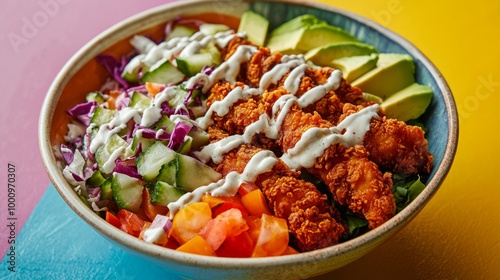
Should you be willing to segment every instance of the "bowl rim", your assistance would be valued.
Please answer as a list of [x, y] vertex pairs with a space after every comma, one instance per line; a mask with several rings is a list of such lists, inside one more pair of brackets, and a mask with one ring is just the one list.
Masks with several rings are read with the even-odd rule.
[[[42, 159], [46, 170], [54, 186], [70, 208], [94, 229], [108, 238], [114, 240], [121, 245], [145, 255], [179, 264], [209, 268], [255, 268], [264, 266], [269, 267], [294, 264], [306, 264], [313, 263], [359, 250], [367, 244], [374, 243], [382, 237], [392, 235], [401, 224], [409, 222], [427, 203], [437, 191], [451, 168], [458, 144], [458, 117], [457, 110], [453, 96], [449, 87], [443, 76], [430, 60], [416, 47], [406, 39], [385, 27], [365, 17], [343, 9], [319, 3], [296, 0], [269, 0], [263, 2], [275, 2], [302, 5], [340, 14], [369, 27], [379, 32], [399, 44], [422, 63], [436, 81], [444, 99], [449, 131], [445, 151], [441, 162], [423, 192], [409, 205], [394, 217], [379, 227], [351, 240], [326, 248], [294, 255], [260, 258], [231, 258], [213, 257], [201, 256], [184, 253], [147, 243], [116, 228], [97, 215], [79, 199], [71, 186], [67, 183], [57, 165], [53, 152], [50, 139], [50, 126], [57, 101], [70, 78], [87, 62], [90, 50], [96, 46], [101, 51], [106, 49], [98, 46], [104, 41], [117, 41], [109, 39], [120, 37], [124, 34], [134, 34], [125, 27], [139, 26], [138, 21], [148, 16], [160, 14], [176, 7], [182, 8], [199, 3], [218, 2], [236, 2], [240, 5], [259, 1], [253, 0], [249, 1], [241, 0], [234, 1], [228, 0], [213, 1], [209, 0], [186, 0], [160, 5], [136, 14], [117, 23], [99, 34], [77, 51], [62, 68], [52, 83], [45, 98], [41, 109], [39, 123], [39, 146]], [[139, 30], [148, 28], [142, 25]]]

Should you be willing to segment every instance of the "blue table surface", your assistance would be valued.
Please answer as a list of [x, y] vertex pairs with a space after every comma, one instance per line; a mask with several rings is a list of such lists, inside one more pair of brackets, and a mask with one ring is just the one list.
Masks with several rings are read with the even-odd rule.
[[70, 209], [56, 191], [53, 185], [50, 185], [15, 240], [15, 273], [9, 270], [11, 257], [8, 250], [0, 266], [0, 279], [171, 279], [167, 271], [160, 267], [128, 253], [113, 245], [88, 225]]

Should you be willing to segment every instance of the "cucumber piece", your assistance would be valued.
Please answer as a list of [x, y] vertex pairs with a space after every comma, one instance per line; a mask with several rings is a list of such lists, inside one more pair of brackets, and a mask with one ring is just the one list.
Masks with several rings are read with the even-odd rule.
[[177, 91], [175, 96], [168, 101], [169, 106], [172, 108], [174, 108], [183, 103], [186, 97], [187, 97], [189, 93], [188, 92], [184, 90], [179, 88]]
[[87, 184], [91, 185], [93, 187], [100, 187], [106, 180], [106, 179], [102, 174], [100, 171], [97, 170], [93, 172], [93, 173], [89, 179], [87, 179]]
[[164, 206], [166, 207], [169, 203], [177, 201], [185, 192], [185, 191], [181, 189], [162, 181], [158, 181], [153, 187], [151, 191], [151, 202], [156, 205]]
[[171, 39], [171, 38], [180, 37], [189, 37], [195, 33], [196, 31], [193, 29], [186, 26], [180, 25], [176, 25], [168, 35], [165, 40], [167, 41]]
[[100, 196], [101, 194], [101, 200], [111, 200], [113, 197], [113, 193], [111, 188], [112, 182], [112, 178], [108, 178], [106, 181], [105, 180], [101, 186], [101, 191]]
[[149, 72], [145, 73], [141, 80], [143, 83], [147, 82], [163, 84], [167, 85], [168, 84], [176, 84], [180, 82], [184, 79], [184, 74], [180, 71], [174, 66], [172, 65], [170, 61], [166, 61], [155, 69]]
[[91, 92], [86, 95], [86, 101], [95, 101], [99, 104], [101, 104], [105, 102], [106, 101], [104, 97], [103, 97], [101, 93], [97, 92]]
[[105, 145], [100, 146], [96, 151], [95, 156], [96, 161], [100, 171], [105, 174], [109, 174], [113, 171], [106, 172], [104, 165], [109, 159], [113, 152], [121, 148], [126, 148], [129, 144], [119, 136], [117, 134], [113, 134]]
[[178, 166], [177, 155], [173, 160], [163, 165], [160, 170], [158, 175], [157, 180], [158, 181], [164, 182], [175, 187], [177, 186], [176, 181], [176, 173], [177, 175]]
[[139, 74], [142, 70], [142, 72], [147, 72], [149, 68], [146, 64], [142, 62], [145, 56], [144, 54], [140, 54], [131, 59], [126, 66], [125, 66], [121, 75], [126, 81], [133, 82], [137, 82], [139, 79]]
[[108, 109], [98, 106], [95, 110], [90, 121], [90, 123], [95, 124], [98, 126], [108, 123], [112, 120], [117, 111], [116, 110]]
[[143, 151], [150, 147], [155, 141], [155, 139], [148, 139], [138, 135], [139, 134], [135, 134], [132, 141], [131, 145], [130, 145], [133, 152], [136, 153], [137, 151], [138, 144], [141, 143], [141, 147], [142, 151]]
[[161, 168], [164, 164], [169, 162], [176, 157], [176, 152], [172, 150], [160, 142], [156, 141], [142, 153], [139, 156], [136, 161], [136, 165], [139, 173], [145, 181], [150, 181], [157, 177]]
[[209, 143], [209, 134], [205, 131], [200, 129], [194, 130], [193, 129], [188, 133], [188, 137], [189, 136], [192, 138], [191, 149], [196, 149]]
[[193, 138], [189, 136], [186, 136], [184, 141], [182, 145], [179, 148], [177, 152], [181, 154], [187, 154], [190, 150], [192, 146], [192, 144]]
[[201, 71], [204, 66], [213, 66], [213, 59], [212, 54], [207, 52], [208, 53], [201, 53], [192, 55], [188, 57], [181, 58], [177, 56], [176, 61], [178, 69], [187, 76], [191, 77], [195, 75]]
[[130, 101], [129, 107], [137, 109], [145, 109], [149, 107], [151, 103], [151, 98], [139, 92], [135, 91], [132, 94]]
[[156, 126], [155, 130], [164, 129], [167, 133], [171, 134], [174, 129], [176, 124], [167, 116], [163, 116]]
[[203, 23], [205, 24], [201, 24], [199, 27], [200, 32], [206, 35], [214, 35], [217, 33], [226, 31], [230, 29], [227, 25], [221, 24]]
[[179, 154], [177, 159], [178, 161], [177, 182], [177, 186], [185, 190], [185, 191], [190, 192], [201, 186], [205, 186], [222, 178], [221, 174], [212, 169], [212, 168], [193, 158], [185, 155]]
[[142, 194], [144, 186], [142, 184], [140, 180], [121, 173], [113, 173], [112, 181], [111, 186], [113, 197], [119, 208], [128, 210], [136, 213], [140, 208], [142, 200]]

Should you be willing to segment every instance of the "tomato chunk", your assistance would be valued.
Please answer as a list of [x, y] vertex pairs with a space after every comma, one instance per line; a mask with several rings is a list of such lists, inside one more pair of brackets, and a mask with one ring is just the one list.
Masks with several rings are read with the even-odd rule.
[[121, 226], [121, 224], [119, 220], [115, 215], [108, 211], [106, 211], [106, 213], [105, 220], [109, 223], [118, 228], [122, 227]]
[[233, 237], [227, 237], [226, 239], [219, 248], [216, 252], [217, 256], [223, 257], [244, 258], [251, 257], [254, 247], [254, 243], [249, 234], [245, 231], [238, 235]]
[[213, 216], [214, 218], [224, 212], [230, 209], [234, 208], [240, 210], [241, 213], [243, 217], [248, 216], [248, 212], [246, 208], [241, 204], [236, 202], [229, 201], [225, 201], [221, 203], [212, 208]]
[[222, 213], [215, 218], [209, 221], [205, 227], [200, 231], [200, 235], [211, 245], [213, 250], [216, 251], [226, 239], [228, 237], [234, 237], [238, 235], [247, 230], [248, 230], [248, 226], [245, 221], [240, 210], [236, 208], [232, 208]]
[[185, 243], [191, 239], [198, 234], [203, 227], [212, 219], [212, 215], [211, 210], [207, 202], [195, 202], [188, 205], [184, 207], [174, 216], [171, 234], [181, 245]]
[[125, 209], [121, 209], [117, 214], [117, 217], [120, 222], [120, 229], [127, 233], [136, 237], [138, 237], [145, 223], [144, 219], [139, 218], [139, 216]]
[[289, 241], [289, 235], [286, 220], [276, 217], [265, 214], [263, 214], [261, 218], [261, 226], [259, 236], [253, 252], [252, 257], [257, 257], [278, 256], [282, 254], [287, 248]]

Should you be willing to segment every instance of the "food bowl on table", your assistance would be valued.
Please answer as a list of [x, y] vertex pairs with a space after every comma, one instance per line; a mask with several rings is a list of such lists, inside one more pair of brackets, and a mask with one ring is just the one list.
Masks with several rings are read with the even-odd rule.
[[[39, 139], [42, 158], [52, 182], [66, 203], [85, 221], [108, 240], [127, 251], [163, 267], [174, 275], [187, 278], [220, 279], [252, 278], [265, 277], [273, 279], [305, 278], [325, 273], [343, 266], [363, 256], [392, 236], [414, 218], [431, 199], [442, 183], [451, 167], [457, 146], [458, 132], [457, 114], [452, 94], [444, 79], [436, 68], [415, 46], [391, 31], [369, 20], [344, 10], [319, 4], [294, 1], [219, 1], [185, 1], [168, 4], [140, 13], [115, 25], [89, 42], [70, 59], [60, 72], [49, 89], [42, 108], [39, 127]], [[413, 201], [393, 217], [381, 225], [354, 238], [325, 248], [289, 255], [255, 258], [233, 258], [205, 256], [181, 252], [149, 243], [126, 233], [107, 222], [82, 200], [63, 174], [62, 156], [57, 150], [64, 142], [71, 117], [67, 115], [68, 110], [85, 101], [86, 94], [99, 89], [109, 76], [105, 69], [95, 58], [105, 53], [120, 58], [133, 50], [128, 41], [137, 34], [160, 36], [168, 22], [178, 17], [193, 18], [213, 23], [222, 23], [236, 30], [239, 23], [239, 18], [246, 10], [252, 10], [268, 19], [270, 28], [274, 28], [286, 21], [303, 14], [311, 14], [345, 30], [360, 41], [372, 45], [381, 53], [395, 53], [408, 54], [414, 59], [414, 77], [416, 82], [432, 89], [432, 98], [426, 112], [419, 119], [427, 129], [428, 150], [433, 154], [433, 167], [423, 181], [426, 186]]]

